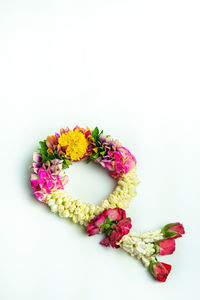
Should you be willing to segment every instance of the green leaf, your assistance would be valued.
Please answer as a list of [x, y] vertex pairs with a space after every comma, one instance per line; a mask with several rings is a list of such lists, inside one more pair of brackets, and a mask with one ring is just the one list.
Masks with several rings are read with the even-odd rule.
[[47, 154], [47, 159], [49, 160], [53, 160], [55, 158], [54, 155], [50, 154]]
[[104, 156], [106, 152], [107, 151], [104, 151], [100, 152], [101, 156]]
[[106, 235], [109, 236], [110, 236], [113, 230], [111, 227], [110, 229], [106, 231]]
[[102, 226], [102, 233], [106, 232], [110, 227], [110, 224], [103, 223], [105, 224]]
[[154, 245], [156, 255], [157, 254], [159, 253], [160, 246], [159, 248], [157, 241]]
[[91, 134], [94, 139], [95, 144], [98, 149], [98, 152], [93, 154], [94, 155], [92, 155], [87, 159], [87, 163], [89, 163], [91, 160], [96, 159], [101, 155], [102, 156], [106, 155], [105, 154], [105, 151], [103, 147], [101, 146], [100, 137], [100, 136], [103, 132], [103, 130], [99, 131], [98, 127], [94, 127], [96, 128], [92, 131], [92, 134]]
[[113, 223], [112, 222], [109, 216], [107, 214], [106, 218], [105, 223], [109, 224]]
[[42, 155], [42, 162], [46, 162], [48, 160], [48, 156], [47, 151], [48, 148], [46, 144], [46, 140], [42, 141], [40, 141], [39, 144], [40, 144], [40, 148], [38, 148], [38, 149]]
[[91, 134], [93, 138], [94, 136], [94, 139], [97, 135], [98, 137], [99, 131], [98, 127], [94, 127], [96, 128], [93, 130]]
[[99, 153], [96, 153], [92, 155], [91, 158], [92, 159], [97, 159], [99, 157]]
[[46, 154], [45, 156], [43, 153], [42, 157], [42, 161], [44, 164], [47, 160]]
[[94, 127], [96, 128], [92, 131], [92, 134], [91, 134], [95, 141], [96, 146], [100, 145], [100, 136], [103, 132], [103, 129], [100, 133], [98, 127]]
[[86, 162], [87, 164], [91, 162], [93, 160], [89, 157]]
[[92, 155], [87, 159], [87, 163], [88, 163], [93, 160], [98, 158], [99, 157], [99, 153], [97, 153], [99, 152], [95, 153]]
[[55, 149], [54, 153], [54, 157], [58, 159], [61, 159], [61, 157]]
[[63, 169], [68, 168], [69, 168], [69, 165], [72, 165], [72, 162], [64, 157], [62, 155], [63, 163], [62, 165]]
[[46, 140], [42, 141], [39, 142], [39, 143], [41, 147], [40, 149], [43, 151], [47, 151], [48, 148], [46, 144]]

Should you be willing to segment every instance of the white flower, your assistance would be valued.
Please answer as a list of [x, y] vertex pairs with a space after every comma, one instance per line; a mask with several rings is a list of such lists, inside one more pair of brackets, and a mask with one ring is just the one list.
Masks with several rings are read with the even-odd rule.
[[69, 218], [69, 211], [68, 210], [64, 210], [63, 213], [63, 217], [67, 218], [68, 216]]
[[62, 205], [58, 205], [58, 210], [60, 213], [64, 211], [64, 206]]
[[52, 205], [51, 207], [51, 211], [55, 213], [56, 211], [57, 213], [57, 210], [58, 206], [56, 205]]
[[62, 202], [63, 202], [61, 198], [59, 198], [58, 200], [57, 198], [57, 202], [56, 200], [57, 204], [62, 204]]
[[51, 199], [48, 201], [48, 205], [51, 206], [55, 204], [55, 200], [54, 199]]

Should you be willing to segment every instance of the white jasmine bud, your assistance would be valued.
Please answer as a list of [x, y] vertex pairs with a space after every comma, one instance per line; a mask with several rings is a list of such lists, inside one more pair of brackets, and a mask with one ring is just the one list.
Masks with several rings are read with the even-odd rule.
[[57, 210], [58, 206], [54, 204], [54, 205], [51, 206], [51, 211], [55, 213], [56, 211], [57, 213]]

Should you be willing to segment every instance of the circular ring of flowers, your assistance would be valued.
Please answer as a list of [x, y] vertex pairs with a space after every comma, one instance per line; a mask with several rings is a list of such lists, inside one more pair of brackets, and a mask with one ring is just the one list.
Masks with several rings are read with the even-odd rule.
[[[136, 160], [129, 150], [122, 146], [120, 142], [111, 138], [111, 136], [106, 136], [96, 127], [93, 131], [87, 127], [86, 129], [76, 126], [73, 130], [61, 128], [59, 133], [47, 137], [44, 141], [40, 141], [38, 151], [33, 153], [32, 171], [30, 181], [34, 191], [33, 193], [39, 201], [47, 203], [53, 212], [57, 212], [64, 217], [71, 217], [74, 223], [79, 223], [86, 226], [90, 220], [96, 215], [105, 209], [118, 207], [124, 209], [128, 208], [132, 197], [136, 195], [136, 187], [139, 182], [136, 173]], [[93, 161], [99, 164], [104, 168], [108, 170], [111, 176], [118, 182], [116, 188], [112, 194], [99, 205], [85, 203], [79, 199], [75, 200], [64, 191], [64, 187], [68, 181], [68, 177], [64, 172], [72, 163], [86, 159], [87, 163]]]

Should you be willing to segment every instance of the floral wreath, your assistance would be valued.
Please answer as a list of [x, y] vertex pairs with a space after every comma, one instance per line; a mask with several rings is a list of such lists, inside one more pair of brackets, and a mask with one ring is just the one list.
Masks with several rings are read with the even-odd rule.
[[[59, 130], [61, 132], [47, 137], [45, 141], [40, 141], [38, 151], [33, 153], [32, 171], [30, 181], [35, 195], [39, 201], [46, 203], [54, 213], [58, 213], [60, 217], [69, 218], [74, 222], [84, 226], [85, 230], [90, 236], [101, 233], [105, 234], [105, 238], [99, 243], [104, 246], [123, 249], [131, 255], [139, 259], [150, 271], [154, 278], [159, 281], [164, 282], [171, 270], [171, 265], [158, 261], [157, 256], [172, 254], [175, 249], [175, 239], [180, 237], [185, 233], [182, 224], [178, 223], [170, 223], [166, 225], [161, 229], [154, 231], [149, 231], [144, 233], [132, 231], [131, 218], [126, 217], [125, 209], [129, 207], [130, 201], [136, 194], [136, 187], [139, 182], [136, 173], [136, 160], [129, 150], [122, 146], [120, 142], [104, 135], [97, 127], [93, 130], [81, 128], [77, 126], [72, 131], [68, 128]], [[99, 205], [86, 203], [79, 199], [75, 200], [63, 189], [69, 180], [64, 170], [68, 168], [72, 163], [80, 160], [87, 160], [87, 163], [93, 161], [108, 170], [110, 174], [117, 182], [117, 186], [113, 193]]]

